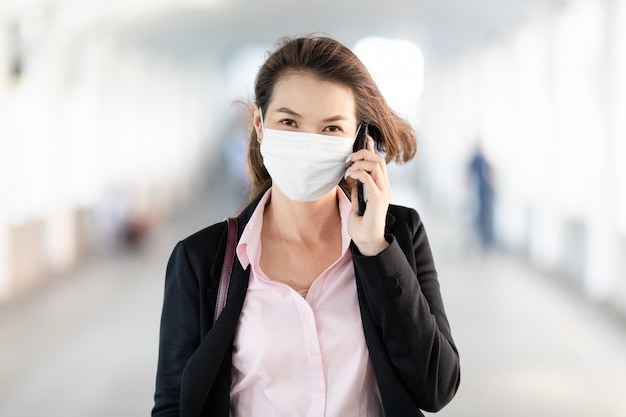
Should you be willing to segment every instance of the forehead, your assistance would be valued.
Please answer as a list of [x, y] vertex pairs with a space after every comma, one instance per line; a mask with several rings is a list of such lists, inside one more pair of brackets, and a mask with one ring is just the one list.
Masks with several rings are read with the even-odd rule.
[[356, 103], [354, 94], [350, 88], [338, 82], [323, 80], [309, 73], [303, 72], [289, 72], [279, 78], [274, 87], [268, 108], [289, 107], [299, 113], [322, 114], [327, 115], [328, 113], [356, 116]]

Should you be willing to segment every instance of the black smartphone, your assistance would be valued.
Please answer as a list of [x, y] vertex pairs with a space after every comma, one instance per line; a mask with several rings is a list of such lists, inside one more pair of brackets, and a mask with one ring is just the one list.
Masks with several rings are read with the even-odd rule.
[[[364, 186], [361, 181], [357, 180], [356, 182], [358, 203], [358, 215], [363, 217], [366, 207], [367, 197], [366, 190]], [[359, 127], [359, 129], [356, 140], [354, 146], [354, 151], [365, 149], [368, 135], [368, 128], [367, 124], [362, 123]]]

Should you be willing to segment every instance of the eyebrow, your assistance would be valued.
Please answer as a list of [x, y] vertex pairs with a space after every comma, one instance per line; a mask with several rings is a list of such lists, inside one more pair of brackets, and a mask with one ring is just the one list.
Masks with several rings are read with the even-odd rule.
[[294, 111], [288, 108], [283, 107], [278, 109], [277, 108], [276, 112], [285, 113], [294, 116], [301, 117], [301, 115]]
[[[301, 115], [291, 109], [285, 107], [281, 107], [283, 108], [276, 109], [276, 112], [285, 113], [291, 115], [295, 117], [301, 117]], [[325, 119], [323, 119], [323, 122], [327, 122], [344, 121], [348, 119], [343, 115], [336, 115]]]

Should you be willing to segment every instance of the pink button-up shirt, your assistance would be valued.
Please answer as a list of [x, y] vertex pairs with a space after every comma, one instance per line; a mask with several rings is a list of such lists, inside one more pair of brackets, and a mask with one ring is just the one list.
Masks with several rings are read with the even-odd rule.
[[337, 190], [342, 226], [342, 254], [329, 268], [315, 279], [305, 299], [287, 284], [271, 280], [260, 268], [261, 236], [264, 209], [271, 195], [271, 188], [263, 197], [244, 230], [237, 248], [237, 255], [244, 268], [251, 266], [250, 280], [234, 342], [233, 364], [231, 390], [231, 417], [269, 416], [320, 416], [383, 416], [381, 401], [371, 365], [362, 327], [347, 225], [351, 204], [339, 187]]

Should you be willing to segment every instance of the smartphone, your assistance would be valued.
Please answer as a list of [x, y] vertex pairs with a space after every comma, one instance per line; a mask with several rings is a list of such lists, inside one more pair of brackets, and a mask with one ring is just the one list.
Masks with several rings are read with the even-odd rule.
[[[362, 217], [366, 209], [367, 197], [366, 190], [364, 186], [361, 181], [357, 180], [356, 182], [358, 203], [358, 215]], [[367, 124], [362, 123], [359, 128], [357, 136], [354, 147], [354, 151], [365, 149], [368, 135], [368, 128]]]

